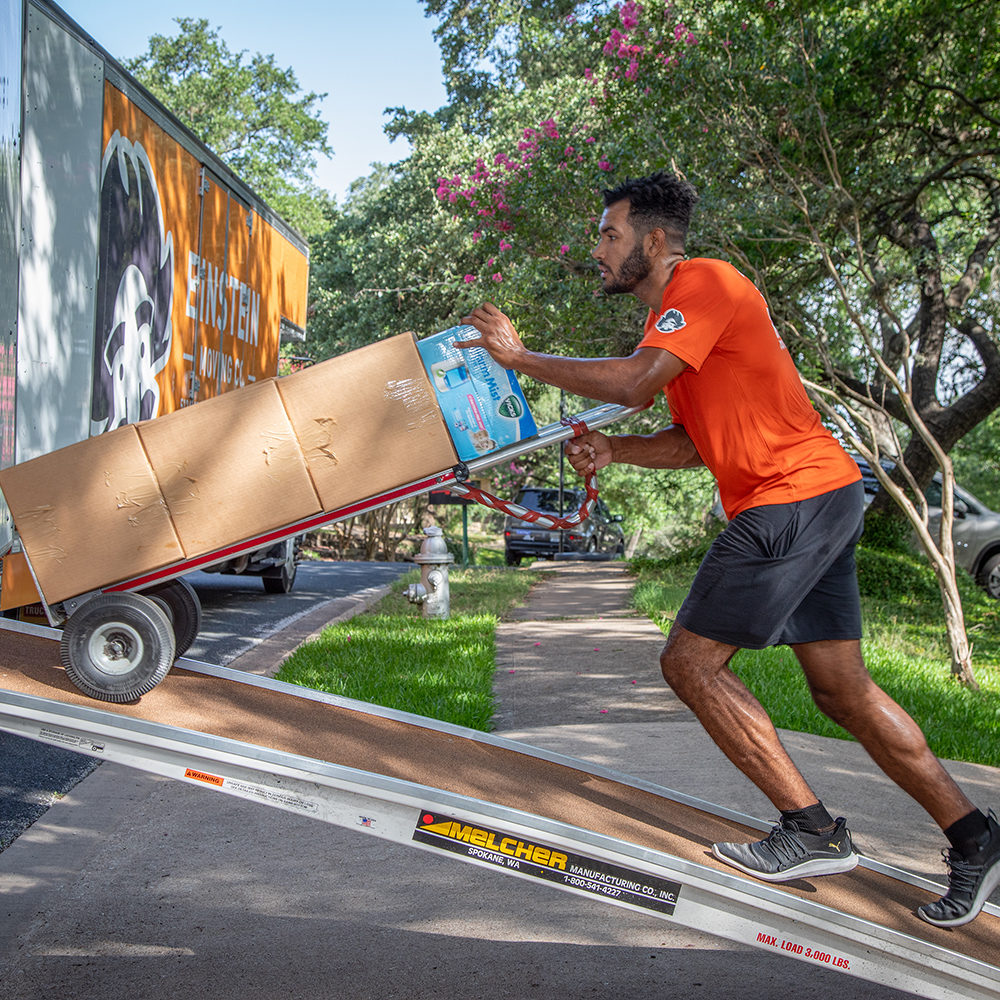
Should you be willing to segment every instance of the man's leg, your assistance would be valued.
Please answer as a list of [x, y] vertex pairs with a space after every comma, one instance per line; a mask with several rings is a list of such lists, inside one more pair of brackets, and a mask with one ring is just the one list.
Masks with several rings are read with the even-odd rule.
[[766, 711], [727, 665], [738, 648], [703, 637], [675, 624], [660, 658], [664, 679], [697, 716], [711, 737], [731, 761], [765, 793], [782, 814], [782, 820], [763, 841], [749, 844], [721, 843], [713, 845], [713, 852], [718, 859], [766, 881], [783, 881], [804, 876], [830, 874], [851, 870], [858, 863], [844, 819], [832, 821], [784, 748]]
[[944, 855], [949, 868], [949, 889], [940, 900], [918, 907], [918, 914], [929, 923], [946, 927], [959, 926], [975, 918], [993, 890], [1000, 884], [1000, 825], [992, 811], [987, 817], [970, 802], [928, 747], [923, 734], [911, 717], [871, 680], [863, 661], [858, 641], [823, 641], [793, 645], [818, 707], [857, 738], [878, 766], [933, 817], [953, 845]]
[[931, 751], [921, 730], [909, 715], [873, 682], [864, 664], [859, 641], [852, 640], [831, 640], [796, 645], [792, 648], [801, 665], [817, 706], [858, 740], [879, 767], [900, 787], [919, 803], [944, 830], [975, 809]]
[[773, 724], [761, 704], [727, 665], [739, 648], [697, 635], [674, 624], [660, 658], [664, 679], [677, 695], [695, 714], [707, 732], [731, 762], [762, 790], [778, 810], [800, 809], [816, 802], [817, 798], [781, 743]]

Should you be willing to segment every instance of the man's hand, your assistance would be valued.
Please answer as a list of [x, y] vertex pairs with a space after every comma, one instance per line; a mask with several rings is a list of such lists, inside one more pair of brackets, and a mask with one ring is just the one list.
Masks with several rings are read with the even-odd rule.
[[461, 323], [473, 326], [480, 334], [480, 338], [455, 342], [454, 346], [460, 349], [464, 349], [477, 346], [483, 347], [499, 364], [506, 368], [517, 369], [517, 363], [527, 352], [510, 319], [492, 303], [487, 302], [475, 310], [468, 316], [462, 318]]
[[567, 442], [565, 446], [565, 453], [574, 469], [581, 477], [597, 471], [609, 465], [613, 460], [613, 454], [611, 441], [609, 437], [598, 431], [590, 431]]

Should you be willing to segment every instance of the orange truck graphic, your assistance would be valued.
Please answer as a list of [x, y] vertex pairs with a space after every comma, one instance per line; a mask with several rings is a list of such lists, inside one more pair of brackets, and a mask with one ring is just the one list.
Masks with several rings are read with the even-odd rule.
[[[0, 0], [0, 79], [5, 83], [0, 109], [0, 469], [131, 423], [154, 418], [277, 374], [280, 343], [305, 338], [309, 253], [307, 243], [59, 8], [45, 0]], [[265, 552], [220, 570], [261, 572], [268, 590], [287, 589], [294, 574], [294, 544], [290, 541], [278, 552]], [[11, 594], [15, 573], [8, 557], [1, 602], [7, 611], [25, 596]], [[0, 553], [14, 536], [9, 511], [0, 497]]]

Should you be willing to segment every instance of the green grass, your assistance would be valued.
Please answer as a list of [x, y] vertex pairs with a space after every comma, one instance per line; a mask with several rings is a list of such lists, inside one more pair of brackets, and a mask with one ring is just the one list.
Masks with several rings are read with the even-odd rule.
[[[973, 665], [980, 690], [974, 691], [950, 679], [950, 660], [937, 585], [928, 567], [917, 556], [858, 548], [858, 563], [865, 627], [863, 652], [873, 679], [919, 723], [934, 753], [944, 758], [1000, 766], [1000, 607], [966, 578], [961, 579], [967, 629], [973, 645]], [[793, 654], [786, 646], [757, 651], [741, 651], [733, 660], [733, 669], [766, 708], [778, 728], [850, 740], [849, 735], [816, 710]], [[633, 599], [636, 608], [649, 616], [666, 632], [683, 599], [695, 571], [700, 552], [668, 560], [636, 562], [637, 584]]]
[[277, 679], [327, 692], [488, 732], [493, 712], [492, 682], [495, 665], [495, 633], [498, 622], [511, 608], [521, 604], [540, 575], [503, 568], [469, 568], [450, 570], [451, 618], [437, 621], [423, 618], [421, 607], [408, 603], [401, 591], [420, 578], [416, 570], [404, 576], [372, 611], [324, 630], [318, 639], [303, 645], [283, 664]]

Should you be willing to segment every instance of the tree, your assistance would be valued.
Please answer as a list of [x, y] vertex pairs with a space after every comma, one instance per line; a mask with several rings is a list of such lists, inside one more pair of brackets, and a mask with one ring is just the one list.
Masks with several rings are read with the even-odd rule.
[[205, 18], [177, 18], [178, 31], [175, 36], [153, 35], [145, 54], [126, 62], [126, 68], [203, 141], [251, 188], [308, 235], [322, 226], [323, 206], [330, 198], [310, 181], [317, 155], [332, 153], [326, 138], [328, 126], [322, 119], [318, 105], [325, 95], [310, 92], [302, 95], [293, 69], [278, 68], [272, 55], [233, 53]]
[[[682, 170], [703, 192], [703, 211], [690, 249], [732, 259], [758, 282], [789, 345], [826, 400], [836, 392], [828, 417], [844, 419], [860, 448], [894, 442], [899, 490], [886, 487], [875, 509], [897, 495], [925, 545], [942, 587], [956, 674], [971, 681], [946, 510], [940, 543], [929, 536], [922, 490], [939, 467], [950, 499], [950, 449], [1000, 405], [1000, 359], [995, 288], [1000, 217], [997, 0], [979, 0], [960, 9], [950, 0], [839, 3], [769, 2], [762, 9], [692, 0], [662, 8], [628, 0], [566, 35], [603, 42], [581, 77], [552, 78], [534, 92], [510, 90], [505, 101], [521, 113], [522, 134], [507, 132], [507, 148], [443, 184], [438, 195], [462, 203], [472, 224], [486, 222], [505, 244], [535, 255], [523, 274], [509, 268], [508, 299], [558, 273], [547, 249], [567, 219], [586, 218], [579, 201], [596, 196], [595, 170], [616, 178], [663, 166]], [[544, 329], [555, 298], [533, 287], [526, 331]], [[567, 237], [562, 267], [586, 270], [586, 259], [572, 255]], [[558, 96], [556, 113], [539, 116], [538, 96]], [[601, 347], [601, 320], [586, 323], [586, 340]], [[573, 298], [573, 313], [591, 319], [594, 311]], [[559, 345], [576, 346], [563, 329]], [[494, 105], [491, 123], [503, 121]]]

